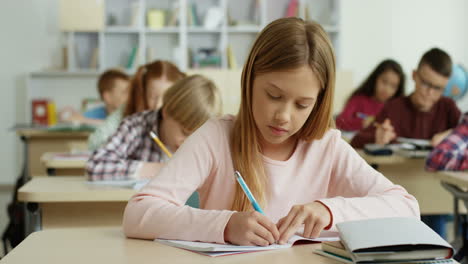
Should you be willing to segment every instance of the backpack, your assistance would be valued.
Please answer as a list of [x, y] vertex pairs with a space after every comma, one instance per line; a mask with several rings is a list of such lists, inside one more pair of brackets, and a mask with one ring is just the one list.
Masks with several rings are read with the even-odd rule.
[[7, 208], [9, 222], [4, 231], [2, 235], [2, 239], [4, 250], [4, 255], [8, 254], [8, 245], [12, 248], [16, 247], [25, 237], [25, 204], [18, 201], [18, 189], [25, 184], [26, 180], [26, 168], [23, 168], [23, 171], [16, 181], [13, 193], [12, 200], [9, 204]]

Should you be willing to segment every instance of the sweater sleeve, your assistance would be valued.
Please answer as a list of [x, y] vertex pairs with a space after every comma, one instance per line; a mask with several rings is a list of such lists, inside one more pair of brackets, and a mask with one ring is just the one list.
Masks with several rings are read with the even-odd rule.
[[358, 132], [353, 138], [350, 144], [355, 148], [363, 148], [365, 144], [374, 143], [375, 143], [375, 133], [376, 129], [374, 125], [375, 122], [380, 123], [381, 123], [387, 118], [389, 118], [389, 112], [388, 107], [389, 109], [388, 103], [377, 116], [374, 122], [374, 123], [363, 129]]
[[464, 118], [461, 124], [456, 127], [449, 136], [446, 137], [440, 144], [436, 146], [430, 154], [426, 161], [426, 169], [430, 171], [445, 170], [468, 170], [468, 114], [465, 114]]
[[194, 208], [184, 205], [191, 194], [204, 185], [205, 181], [214, 175], [218, 169], [218, 163], [216, 154], [223, 143], [221, 128], [213, 121], [209, 121], [190, 136], [179, 149], [172, 158], [146, 186], [130, 200], [125, 210], [123, 222], [124, 233], [129, 237], [147, 239], [159, 238], [224, 243], [224, 229], [233, 212], [225, 210], [206, 210]]
[[356, 114], [359, 110], [360, 102], [357, 97], [352, 97], [347, 103], [342, 112], [336, 119], [336, 123], [337, 127], [341, 130], [350, 131], [354, 131], [359, 130], [362, 128], [363, 124], [363, 120], [356, 115]]
[[329, 208], [333, 216], [332, 228], [339, 222], [369, 218], [390, 217], [419, 217], [419, 206], [417, 200], [402, 187], [394, 184], [381, 174], [368, 165], [366, 161], [361, 158], [350, 145], [340, 139], [336, 139], [335, 152], [333, 163], [333, 168], [329, 188], [328, 198], [319, 200]]
[[89, 136], [88, 141], [88, 147], [90, 151], [94, 151], [106, 143], [111, 136], [116, 132], [122, 119], [122, 108], [115, 111], [107, 117], [103, 124], [97, 127], [95, 131]]
[[460, 109], [457, 106], [455, 102], [451, 98], [450, 101], [450, 107], [449, 120], [448, 118], [449, 125], [448, 123], [449, 128], [453, 128], [457, 126], [460, 121], [461, 113]]

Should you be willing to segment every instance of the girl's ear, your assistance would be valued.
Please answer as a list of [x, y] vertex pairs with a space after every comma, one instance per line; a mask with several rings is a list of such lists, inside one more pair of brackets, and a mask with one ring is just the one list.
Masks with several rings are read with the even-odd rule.
[[104, 91], [102, 94], [102, 99], [106, 105], [110, 103], [111, 99], [111, 95], [109, 91]]
[[160, 111], [161, 111], [162, 119], [166, 119], [166, 118], [168, 114], [167, 115], [167, 111], [166, 107], [163, 106]]

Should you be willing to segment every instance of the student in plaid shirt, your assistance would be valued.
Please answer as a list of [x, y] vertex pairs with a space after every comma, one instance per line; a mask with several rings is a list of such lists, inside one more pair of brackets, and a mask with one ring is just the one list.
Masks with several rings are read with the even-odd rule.
[[93, 152], [87, 163], [86, 168], [89, 180], [95, 181], [102, 180], [117, 180], [149, 178], [157, 174], [168, 158], [159, 148], [149, 135], [150, 131], [156, 132], [161, 140], [169, 150], [176, 151], [185, 139], [189, 135], [210, 118], [221, 114], [221, 99], [219, 91], [213, 82], [200, 75], [193, 75], [177, 82], [166, 91], [163, 97], [163, 105], [160, 110], [146, 111], [134, 114], [124, 119], [114, 135], [104, 145]]
[[444, 170], [449, 170], [464, 171], [468, 170], [468, 112], [466, 112], [462, 118], [461, 122], [441, 143], [437, 145], [431, 153], [426, 162], [426, 169], [431, 171]]

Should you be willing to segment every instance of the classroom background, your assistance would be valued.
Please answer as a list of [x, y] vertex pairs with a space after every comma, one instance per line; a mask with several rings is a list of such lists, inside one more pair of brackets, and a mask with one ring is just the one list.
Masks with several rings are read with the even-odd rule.
[[[0, 57], [2, 65], [0, 73], [0, 110], [1, 114], [0, 131], [0, 231], [7, 225], [6, 205], [10, 202], [15, 180], [21, 172], [24, 162], [23, 144], [12, 127], [30, 122], [31, 98], [41, 94], [44, 90], [55, 95], [66, 102], [55, 101], [58, 107], [68, 104], [79, 106], [81, 101], [72, 95], [84, 93], [90, 97], [99, 98], [94, 85], [100, 69], [81, 71], [69, 66], [64, 71], [56, 70], [64, 65], [64, 57], [80, 61], [79, 52], [73, 55], [71, 50], [63, 51], [71, 37], [62, 31], [60, 21], [60, 0], [7, 0], [1, 2], [0, 15]], [[334, 24], [330, 31], [333, 36], [337, 57], [337, 67], [341, 77], [340, 87], [350, 87], [345, 91], [336, 91], [340, 101], [334, 103], [341, 107], [349, 94], [381, 60], [388, 58], [392, 58], [400, 62], [407, 76], [410, 76], [423, 52], [433, 47], [438, 47], [448, 52], [454, 63], [468, 66], [468, 37], [466, 33], [468, 25], [468, 1], [464, 0], [352, 0], [344, 1], [336, 0], [332, 14]], [[225, 74], [230, 71], [235, 72], [239, 75], [243, 64], [242, 57], [243, 52], [247, 52], [258, 29], [248, 29], [240, 32], [230, 32], [225, 35], [221, 32], [201, 32], [191, 40], [188, 32], [186, 40], [168, 40], [162, 43], [166, 49], [177, 45], [178, 41], [185, 41], [198, 47], [225, 43], [233, 50], [237, 59], [237, 66], [232, 66], [229, 61], [222, 61], [220, 70]], [[266, 3], [264, 23], [283, 16], [287, 11], [290, 0], [262, 0]], [[130, 53], [138, 37], [125, 37], [125, 32], [107, 33], [106, 41], [121, 37]], [[235, 93], [220, 87], [224, 94], [224, 102], [231, 113], [235, 113], [236, 103]], [[58, 79], [70, 85], [61, 85], [48, 90], [47, 84]], [[188, 72], [199, 72], [188, 62], [182, 62], [181, 68]], [[198, 0], [189, 2], [207, 6], [218, 1]], [[105, 0], [106, 5], [131, 3], [132, 1]], [[315, 2], [324, 5], [329, 1], [304, 0], [313, 10]], [[244, 9], [249, 7], [254, 0], [238, 0]], [[407, 93], [411, 92], [414, 86], [411, 78], [407, 78]], [[236, 13], [236, 5], [229, 5], [230, 0], [220, 1], [225, 3]], [[239, 89], [240, 79], [228, 85]], [[143, 34], [149, 43], [154, 35]], [[92, 38], [81, 43], [96, 42], [97, 38]], [[169, 51], [164, 53], [165, 59], [171, 59]], [[114, 67], [118, 62], [110, 60], [109, 66]], [[92, 56], [93, 50], [89, 48], [87, 57]], [[89, 87], [79, 87], [84, 83], [88, 83]], [[112, 52], [111, 47], [106, 47], [106, 52]], [[89, 61], [77, 64], [91, 65]], [[230, 55], [223, 55], [227, 60]], [[106, 54], [111, 57], [115, 54]]]

